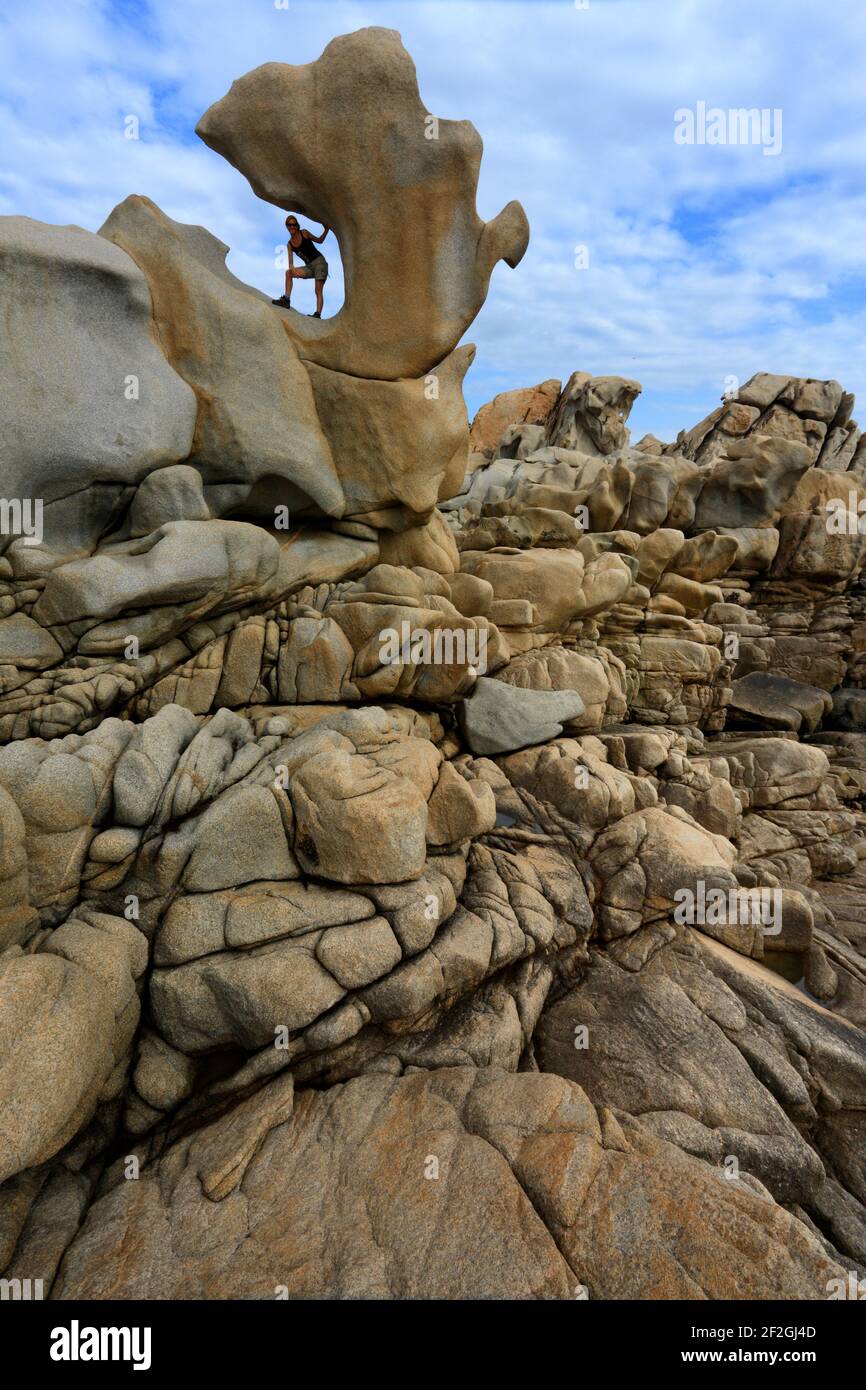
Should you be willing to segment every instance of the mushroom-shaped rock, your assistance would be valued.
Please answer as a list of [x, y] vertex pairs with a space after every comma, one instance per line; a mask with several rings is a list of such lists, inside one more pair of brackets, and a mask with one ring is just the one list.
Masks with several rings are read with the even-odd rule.
[[355, 376], [393, 380], [427, 374], [451, 352], [482, 306], [492, 270], [498, 259], [516, 267], [528, 245], [528, 223], [520, 203], [511, 202], [488, 224], [478, 217], [475, 200], [482, 146], [472, 123], [431, 117], [420, 98], [415, 67], [396, 30], [369, 28], [333, 40], [315, 62], [302, 65], [266, 63], [234, 82], [228, 94], [208, 109], [197, 126], [199, 136], [243, 173], [258, 196], [278, 206], [327, 223], [339, 237], [346, 284], [345, 307], [332, 319], [314, 320], [289, 310], [282, 315], [287, 332], [306, 359]]

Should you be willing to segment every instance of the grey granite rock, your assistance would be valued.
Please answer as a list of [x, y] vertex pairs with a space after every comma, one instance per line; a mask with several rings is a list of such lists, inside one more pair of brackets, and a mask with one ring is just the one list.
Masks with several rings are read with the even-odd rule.
[[236, 82], [198, 128], [274, 204], [332, 220], [344, 257], [346, 305], [321, 321], [278, 306], [227, 271], [225, 244], [135, 195], [112, 212], [100, 234], [0, 219], [4, 333], [0, 348], [0, 1276], [43, 1277], [56, 1298], [438, 1297], [820, 1299], [866, 1259], [866, 725], [866, 455], [851, 396], [839, 382], [760, 373], [672, 444], [628, 435], [637, 382], [585, 373], [502, 394], [476, 417], [472, 456], [461, 383], [475, 349], [459, 342], [499, 258], [517, 264], [528, 233], [518, 204], [484, 224], [474, 211], [480, 143], [469, 123], [443, 121], [430, 141], [413, 66], [395, 34], [378, 29], [335, 40], [312, 65], [268, 64]]
[[[22, 574], [38, 574], [62, 557], [89, 550], [118, 506], [124, 489], [139, 483], [153, 470], [182, 460], [191, 450], [196, 414], [195, 395], [162, 355], [153, 330], [151, 298], [144, 275], [131, 257], [103, 238], [76, 227], [50, 226], [22, 216], [0, 218], [0, 262], [6, 318], [0, 348], [0, 467], [4, 498], [39, 499], [44, 503], [43, 540], [37, 547], [13, 538], [7, 557]], [[74, 499], [85, 495], [88, 505], [78, 508]]]
[[529, 690], [480, 676], [471, 696], [462, 702], [460, 708], [461, 729], [473, 753], [484, 755], [510, 752], [557, 737], [567, 720], [578, 719], [584, 712], [584, 703], [577, 691], [564, 690], [550, 691]]

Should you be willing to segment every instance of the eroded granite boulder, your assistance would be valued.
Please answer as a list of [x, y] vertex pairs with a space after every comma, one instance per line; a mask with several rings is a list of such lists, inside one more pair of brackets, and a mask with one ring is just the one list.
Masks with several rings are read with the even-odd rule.
[[[412, 62], [391, 30], [338, 38], [310, 65], [268, 64], [238, 81], [198, 127], [268, 201], [333, 224], [345, 259], [346, 306], [329, 321], [281, 310], [226, 271], [224, 244], [134, 195], [112, 212], [99, 233], [1, 219], [4, 532], [0, 590], [0, 1274], [43, 1280], [54, 1298], [509, 1297], [826, 1299], [833, 1280], [866, 1272], [866, 746], [861, 707], [866, 678], [865, 457], [851, 397], [838, 382], [760, 374], [674, 444], [628, 436], [637, 382], [586, 373], [501, 395], [475, 417], [472, 454], [461, 384], [474, 349], [457, 343], [482, 302], [495, 261], [519, 262], [528, 232], [517, 203], [485, 225], [474, 210], [481, 142], [468, 122], [436, 121], [421, 104]], [[69, 405], [62, 421], [45, 415], [33, 383], [37, 367]]]
[[481, 222], [474, 205], [482, 142], [470, 122], [433, 118], [421, 102], [414, 65], [395, 31], [375, 28], [335, 38], [313, 64], [267, 63], [241, 78], [200, 120], [196, 132], [246, 176], [259, 198], [329, 224], [338, 236], [346, 281], [346, 304], [332, 319], [312, 322], [295, 311], [281, 313], [287, 332], [305, 358], [324, 368], [385, 380], [425, 376], [449, 355], [483, 304], [491, 271], [499, 258], [516, 267], [528, 244], [528, 225], [520, 203], [512, 202], [490, 223]]

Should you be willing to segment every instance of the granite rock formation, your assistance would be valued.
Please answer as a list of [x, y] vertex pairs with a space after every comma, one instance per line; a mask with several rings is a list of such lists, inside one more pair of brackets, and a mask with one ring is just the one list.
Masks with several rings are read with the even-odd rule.
[[[336, 41], [308, 67], [269, 64], [239, 80], [197, 128], [273, 204], [327, 220], [338, 232], [348, 283], [344, 309], [320, 323], [280, 309], [227, 272], [223, 243], [133, 195], [95, 233], [0, 218], [7, 330], [0, 342], [3, 505], [0, 611], [0, 1274], [45, 1281], [53, 1299], [379, 1297], [826, 1299], [836, 1280], [866, 1273], [866, 522], [866, 452], [840, 384], [760, 374], [676, 443], [629, 439], [638, 382], [584, 373], [498, 396], [469, 427], [460, 385], [473, 350], [457, 343], [481, 305], [495, 261], [519, 262], [529, 231], [517, 203], [484, 225], [474, 210], [481, 141], [470, 125], [430, 118], [397, 34], [370, 29]], [[394, 279], [371, 305], [368, 239]], [[44, 412], [46, 391], [66, 401], [63, 414]]]

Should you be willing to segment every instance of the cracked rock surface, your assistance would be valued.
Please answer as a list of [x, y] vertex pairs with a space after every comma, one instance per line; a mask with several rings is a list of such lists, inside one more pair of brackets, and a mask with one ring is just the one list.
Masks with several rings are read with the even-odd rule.
[[[0, 344], [3, 494], [22, 503], [0, 547], [0, 1276], [43, 1280], [53, 1299], [415, 1298], [826, 1299], [833, 1280], [866, 1275], [866, 544], [857, 519], [866, 495], [866, 447], [841, 384], [761, 373], [677, 441], [631, 440], [627, 420], [639, 383], [581, 372], [497, 396], [469, 426], [460, 386], [474, 349], [458, 346], [499, 259], [517, 265], [529, 234], [518, 203], [483, 224], [474, 209], [481, 141], [468, 122], [441, 121], [441, 142], [427, 142], [414, 68], [395, 33], [371, 29], [336, 40], [312, 65], [269, 64], [242, 78], [203, 116], [198, 132], [272, 203], [333, 223], [346, 266], [347, 306], [321, 323], [278, 308], [227, 272], [223, 243], [133, 195], [95, 233], [0, 217], [0, 254], [9, 327]], [[352, 161], [371, 141], [364, 96], [372, 90], [391, 123], [388, 158]], [[375, 284], [355, 219], [362, 217], [394, 284]], [[35, 370], [68, 403], [61, 425], [34, 388]], [[399, 221], [424, 228], [411, 248], [391, 244]], [[56, 352], [38, 355], [45, 300]], [[461, 268], [446, 296], [437, 265]]]

